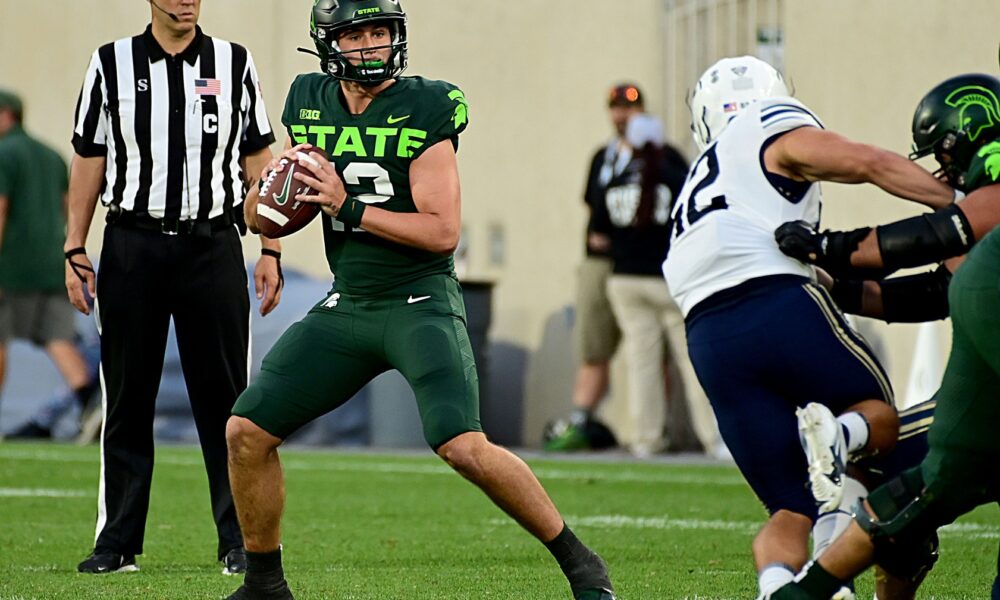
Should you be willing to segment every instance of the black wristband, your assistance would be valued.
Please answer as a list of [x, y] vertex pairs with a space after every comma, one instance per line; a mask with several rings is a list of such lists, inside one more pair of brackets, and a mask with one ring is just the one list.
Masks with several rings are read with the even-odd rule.
[[365, 212], [367, 205], [356, 198], [348, 197], [345, 201], [338, 214], [337, 219], [346, 225], [352, 228], [360, 227], [363, 214]]
[[283, 271], [281, 265], [281, 253], [280, 251], [268, 248], [261, 248], [261, 256], [269, 256], [276, 259], [279, 279], [278, 289], [282, 288], [284, 284], [284, 280]]
[[77, 247], [71, 249], [64, 252], [65, 259], [69, 260], [74, 256], [82, 254], [86, 254], [86, 249], [83, 247]]

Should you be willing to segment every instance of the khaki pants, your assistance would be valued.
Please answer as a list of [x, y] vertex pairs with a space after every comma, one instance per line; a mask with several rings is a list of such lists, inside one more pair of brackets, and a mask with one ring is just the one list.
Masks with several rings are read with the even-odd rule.
[[[684, 424], [668, 421], [663, 365], [665, 344], [683, 382], [683, 394], [693, 428], [706, 452], [713, 452], [719, 444], [719, 436], [713, 412], [704, 391], [698, 381], [687, 352], [684, 318], [670, 296], [665, 283], [661, 278], [653, 276], [613, 275], [608, 280], [608, 295], [616, 318], [622, 331], [622, 342], [626, 355], [629, 382], [628, 413], [633, 425], [634, 436], [630, 446], [638, 453], [654, 452], [662, 448], [664, 423], [669, 437]], [[672, 410], [671, 418], [684, 412]]]

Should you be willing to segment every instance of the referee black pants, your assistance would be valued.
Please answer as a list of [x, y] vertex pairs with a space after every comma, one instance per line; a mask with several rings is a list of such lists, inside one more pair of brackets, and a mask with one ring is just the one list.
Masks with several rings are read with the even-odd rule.
[[95, 551], [130, 555], [142, 553], [154, 458], [153, 429], [154, 407], [161, 377], [170, 320], [173, 316], [180, 358], [207, 471], [213, 513], [218, 533], [218, 557], [243, 544], [228, 479], [225, 427], [236, 398], [246, 388], [248, 375], [249, 315], [248, 283], [238, 231], [234, 226], [201, 237], [188, 234], [172, 235], [111, 224], [106, 227], [97, 283], [97, 317], [101, 338], [101, 370], [104, 388], [104, 425], [101, 443], [101, 466]]

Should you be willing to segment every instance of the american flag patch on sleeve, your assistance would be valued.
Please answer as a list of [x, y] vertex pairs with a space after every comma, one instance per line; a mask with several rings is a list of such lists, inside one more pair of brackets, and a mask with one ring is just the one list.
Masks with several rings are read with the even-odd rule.
[[195, 94], [205, 96], [217, 96], [221, 95], [221, 81], [218, 79], [194, 79], [195, 90]]

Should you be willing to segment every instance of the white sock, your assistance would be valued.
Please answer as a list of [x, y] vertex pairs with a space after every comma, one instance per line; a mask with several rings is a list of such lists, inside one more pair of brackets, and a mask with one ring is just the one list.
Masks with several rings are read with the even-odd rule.
[[819, 516], [812, 530], [813, 544], [813, 551], [812, 556], [813, 560], [817, 559], [846, 529], [852, 521], [851, 512], [856, 503], [867, 495], [867, 489], [858, 481], [849, 477], [845, 477], [843, 499], [839, 509]]
[[869, 438], [869, 425], [867, 421], [860, 413], [851, 411], [840, 415], [837, 420], [843, 428], [848, 453], [851, 454], [862, 449], [867, 445]]
[[761, 598], [767, 598], [772, 593], [784, 585], [793, 581], [795, 573], [789, 565], [782, 563], [770, 563], [761, 570], [758, 576], [759, 587], [761, 594]]

